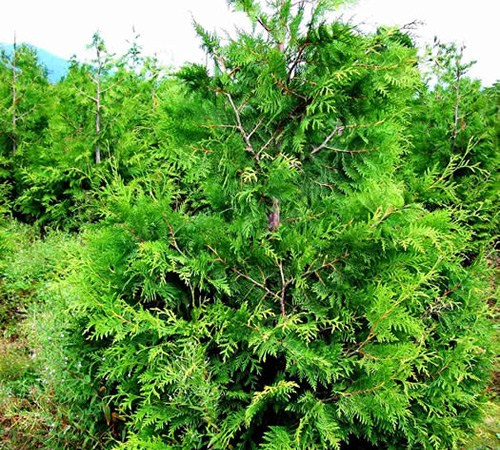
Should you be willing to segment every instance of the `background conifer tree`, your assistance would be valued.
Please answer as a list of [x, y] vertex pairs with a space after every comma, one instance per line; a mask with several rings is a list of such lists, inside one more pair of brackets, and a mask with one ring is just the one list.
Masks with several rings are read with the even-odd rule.
[[25, 44], [19, 45], [15, 44], [10, 52], [2, 50], [0, 57], [0, 183], [6, 187], [5, 191], [6, 197], [12, 200], [22, 192], [23, 188], [24, 168], [32, 162], [31, 155], [37, 152], [42, 142], [48, 122], [48, 118], [52, 112], [52, 105], [49, 86], [46, 71], [39, 63], [34, 49]]
[[415, 196], [430, 208], [451, 207], [473, 231], [474, 243], [471, 257], [485, 247], [491, 248], [494, 244], [495, 234], [498, 227], [498, 176], [496, 169], [498, 165], [499, 131], [499, 84], [486, 88], [482, 87], [479, 81], [468, 78], [468, 71], [473, 64], [463, 60], [463, 49], [453, 44], [443, 44], [436, 39], [427, 56], [425, 77], [426, 84], [422, 87], [414, 103], [412, 123], [409, 131], [413, 145], [407, 170], [409, 185]]

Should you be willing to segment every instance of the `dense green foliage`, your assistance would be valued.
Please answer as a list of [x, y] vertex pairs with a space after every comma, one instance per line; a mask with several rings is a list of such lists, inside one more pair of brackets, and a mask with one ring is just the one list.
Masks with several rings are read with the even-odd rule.
[[329, 23], [326, 16], [333, 2], [233, 0], [228, 3], [247, 14], [251, 27], [225, 39], [195, 24], [211, 64], [186, 66], [169, 76], [151, 59], [142, 59], [137, 42], [121, 59], [111, 56], [97, 33], [91, 42], [96, 56], [91, 65], [73, 61], [67, 76], [52, 86], [28, 46], [2, 57], [0, 72], [0, 106], [6, 111], [0, 124], [0, 184], [4, 222], [0, 226], [0, 318], [5, 335], [18, 347], [2, 340], [1, 358], [18, 363], [0, 364], [0, 420], [12, 447], [27, 441], [33, 448], [204, 449], [302, 449], [385, 448], [458, 449], [481, 419], [492, 366], [490, 302], [493, 298], [491, 276], [496, 225], [498, 125], [498, 86], [486, 89], [466, 76], [467, 67], [454, 47], [439, 46], [432, 66], [424, 71], [410, 37], [400, 30], [385, 27], [369, 35], [344, 22]]
[[410, 130], [413, 148], [408, 167], [410, 185], [413, 191], [428, 208], [449, 207], [461, 209], [464, 220], [473, 232], [477, 250], [484, 244], [491, 244], [499, 227], [498, 216], [498, 192], [499, 182], [497, 169], [499, 162], [499, 84], [483, 89], [478, 81], [467, 78], [467, 72], [471, 65], [464, 63], [461, 50], [452, 45], [445, 45], [436, 41], [434, 47], [429, 53], [430, 66], [427, 70], [426, 81], [433, 88], [426, 87], [421, 90], [413, 106], [413, 118]]

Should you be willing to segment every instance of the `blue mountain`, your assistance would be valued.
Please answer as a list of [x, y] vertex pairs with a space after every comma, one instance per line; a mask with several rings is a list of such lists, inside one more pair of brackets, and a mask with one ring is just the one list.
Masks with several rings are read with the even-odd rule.
[[[69, 62], [66, 60], [50, 52], [35, 46], [30, 45], [37, 53], [39, 62], [45, 67], [47, 68], [48, 74], [48, 78], [51, 83], [54, 83], [58, 81], [67, 74], [69, 67]], [[11, 53], [13, 48], [13, 44], [6, 44], [0, 43], [0, 50], [2, 49], [6, 51], [7, 54]]]

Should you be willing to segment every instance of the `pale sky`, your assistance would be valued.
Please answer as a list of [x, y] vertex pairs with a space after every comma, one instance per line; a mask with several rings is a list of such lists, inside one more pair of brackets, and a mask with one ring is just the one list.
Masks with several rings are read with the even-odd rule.
[[[187, 61], [202, 62], [204, 58], [191, 24], [193, 17], [207, 29], [232, 30], [235, 24], [245, 24], [242, 14], [230, 13], [226, 0], [24, 0], [0, 0], [0, 42], [11, 43], [16, 32], [18, 42], [27, 42], [65, 58], [74, 54], [85, 59], [85, 48], [96, 30], [100, 31], [111, 51], [121, 53], [126, 50], [133, 35], [133, 27], [140, 36], [139, 41], [146, 54], [156, 54], [164, 64], [177, 66]], [[490, 85], [500, 78], [500, 65], [498, 61], [500, 41], [500, 29], [498, 22], [500, 15], [500, 2], [495, 0], [376, 0], [358, 0], [357, 5], [342, 11], [345, 18], [352, 18], [366, 28], [374, 28], [377, 24], [401, 25], [417, 20], [425, 22], [413, 33], [419, 36], [421, 42], [431, 42], [435, 34], [443, 41], [455, 41], [466, 46], [466, 58], [478, 61], [471, 75], [482, 79], [485, 85]]]

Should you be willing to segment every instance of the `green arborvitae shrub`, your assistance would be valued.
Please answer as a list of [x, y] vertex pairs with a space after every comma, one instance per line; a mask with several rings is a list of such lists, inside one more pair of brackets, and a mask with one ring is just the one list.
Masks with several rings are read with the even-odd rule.
[[410, 105], [419, 84], [415, 50], [406, 44], [397, 30], [385, 29], [368, 36], [339, 21], [329, 25], [324, 15], [332, 1], [261, 3], [241, 0], [229, 2], [248, 14], [254, 29], [226, 41], [197, 27], [214, 65], [210, 70], [194, 65], [178, 74], [194, 92], [186, 96], [186, 103], [210, 108], [202, 138], [193, 130], [193, 141], [178, 139], [164, 147], [165, 173], [130, 184], [116, 183], [109, 195], [106, 220], [86, 231], [84, 241], [70, 268], [65, 297], [74, 324], [87, 337], [82, 349], [91, 360], [92, 377], [106, 395], [106, 416], [126, 436], [119, 449], [335, 449], [352, 443], [360, 448], [456, 448], [479, 419], [490, 370], [489, 329], [486, 313], [485, 267], [481, 259], [465, 266], [463, 257], [470, 243], [470, 232], [456, 221], [446, 207], [430, 211], [407, 195], [398, 170], [409, 141], [407, 130]]

